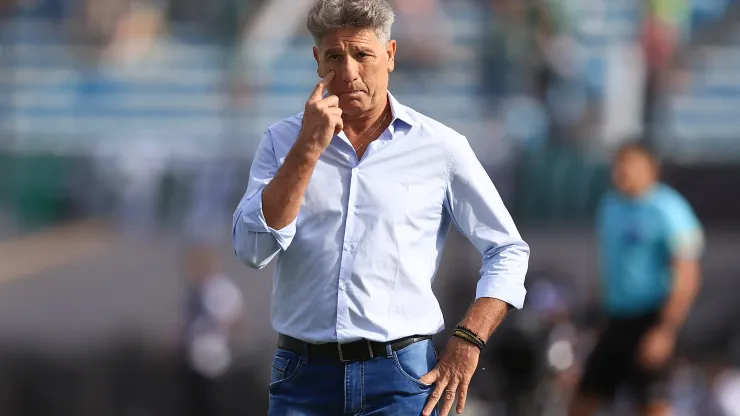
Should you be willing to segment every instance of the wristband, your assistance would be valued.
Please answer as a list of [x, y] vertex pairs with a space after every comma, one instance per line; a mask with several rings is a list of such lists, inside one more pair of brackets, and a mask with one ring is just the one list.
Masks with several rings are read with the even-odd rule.
[[485, 342], [474, 332], [467, 328], [463, 326], [458, 325], [453, 332], [453, 336], [463, 339], [476, 346], [482, 350], [485, 346]]
[[475, 339], [460, 331], [456, 331], [452, 334], [454, 338], [455, 337], [459, 338], [476, 347], [480, 350], [482, 350], [483, 346], [476, 341]]

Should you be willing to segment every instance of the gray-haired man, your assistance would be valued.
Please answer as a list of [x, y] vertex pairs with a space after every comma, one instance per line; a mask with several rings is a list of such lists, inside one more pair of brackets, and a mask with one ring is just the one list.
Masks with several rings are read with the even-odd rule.
[[[464, 137], [440, 123], [398, 103], [388, 91], [389, 74], [394, 68], [396, 42], [389, 39], [394, 13], [385, 0], [319, 0], [309, 13], [308, 27], [316, 39], [315, 55], [320, 80], [300, 114], [269, 126], [255, 157], [248, 189], [234, 216], [233, 240], [237, 256], [250, 267], [262, 268], [277, 255], [278, 265], [273, 287], [272, 324], [280, 335], [273, 363], [270, 390], [270, 415], [413, 415], [448, 414], [455, 397], [461, 410], [484, 343], [504, 318], [509, 306], [521, 307], [525, 295], [524, 282], [529, 252], [492, 183]], [[431, 285], [451, 223], [464, 233], [484, 256], [475, 300], [438, 362], [430, 337], [444, 328], [442, 314]]]

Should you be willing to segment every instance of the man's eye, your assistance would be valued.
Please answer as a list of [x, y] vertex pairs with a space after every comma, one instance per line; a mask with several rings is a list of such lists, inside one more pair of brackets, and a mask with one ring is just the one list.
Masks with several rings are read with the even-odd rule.
[[364, 52], [361, 52], [357, 55], [361, 58], [365, 58], [369, 56], [370, 55]]
[[330, 60], [338, 60], [340, 56], [338, 55], [329, 55], [328, 58]]

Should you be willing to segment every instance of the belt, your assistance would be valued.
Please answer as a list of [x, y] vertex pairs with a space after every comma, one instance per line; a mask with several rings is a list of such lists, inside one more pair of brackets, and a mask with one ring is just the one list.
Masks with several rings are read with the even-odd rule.
[[286, 335], [280, 334], [278, 340], [278, 348], [293, 352], [299, 354], [303, 354], [307, 351], [309, 357], [332, 359], [342, 362], [360, 361], [387, 355], [387, 350], [386, 348], [389, 344], [392, 351], [397, 351], [418, 342], [432, 339], [432, 336], [420, 336], [416, 335], [389, 342], [378, 342], [366, 340], [361, 340], [344, 344], [336, 343], [314, 344], [308, 343]]

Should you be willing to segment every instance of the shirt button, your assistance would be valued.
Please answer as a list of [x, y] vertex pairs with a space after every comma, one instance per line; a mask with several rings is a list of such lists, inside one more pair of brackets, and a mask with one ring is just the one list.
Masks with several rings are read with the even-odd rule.
[[352, 244], [346, 243], [344, 245], [344, 249], [347, 251], [352, 251], [354, 247], [353, 246]]
[[340, 282], [339, 284], [339, 288], [340, 290], [344, 290], [346, 287], [346, 286], [344, 282]]

